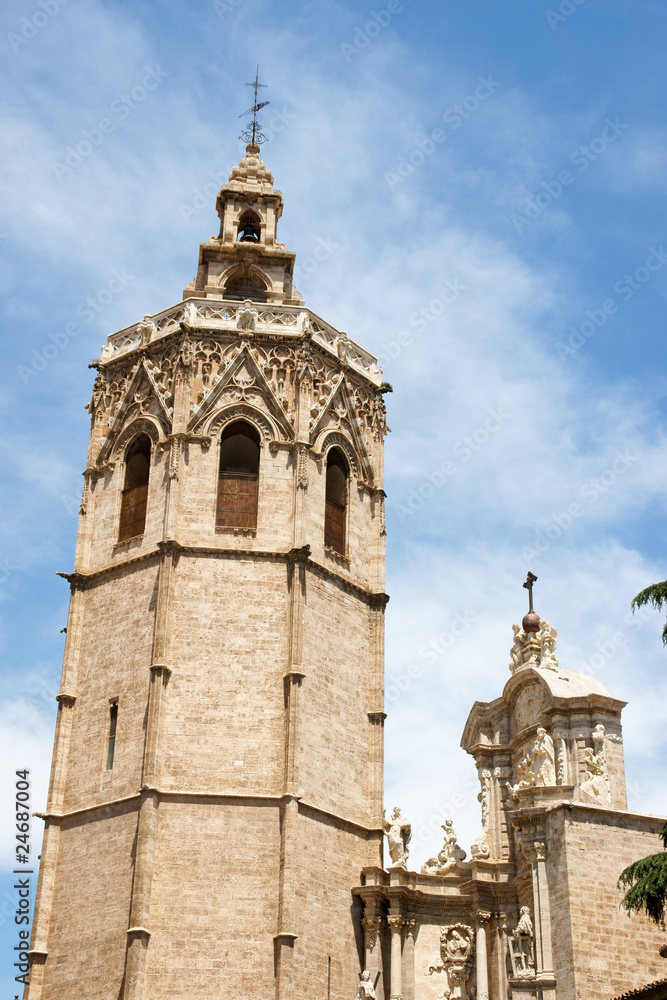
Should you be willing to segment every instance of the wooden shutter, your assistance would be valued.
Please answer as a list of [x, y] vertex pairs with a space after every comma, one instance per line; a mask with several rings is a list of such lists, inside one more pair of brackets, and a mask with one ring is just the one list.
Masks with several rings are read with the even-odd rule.
[[123, 490], [122, 497], [118, 540], [122, 541], [143, 534], [145, 526], [148, 488], [148, 482], [140, 485]]
[[327, 496], [325, 506], [325, 545], [332, 548], [341, 555], [345, 555], [345, 528], [346, 510], [345, 506], [328, 497]]
[[238, 473], [221, 473], [219, 477], [219, 483], [216, 525], [256, 529], [257, 520], [258, 476]]

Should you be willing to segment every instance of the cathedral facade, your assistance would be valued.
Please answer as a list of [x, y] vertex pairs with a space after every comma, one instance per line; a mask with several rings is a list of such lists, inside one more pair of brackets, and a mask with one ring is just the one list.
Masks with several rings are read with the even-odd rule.
[[177, 304], [111, 335], [102, 351], [90, 406], [91, 428], [74, 568], [67, 578], [71, 599], [26, 1000], [312, 1000], [435, 1000], [439, 998], [597, 1000], [658, 977], [663, 934], [640, 917], [621, 915], [614, 881], [624, 864], [654, 851], [661, 820], [627, 812], [619, 703], [595, 681], [560, 669], [554, 629], [539, 619], [515, 630], [509, 679], [501, 698], [474, 706], [462, 739], [479, 772], [482, 827], [468, 861], [449, 823], [442, 851], [417, 873], [409, 870], [409, 824], [398, 809], [383, 813], [384, 514], [383, 453], [386, 384], [371, 354], [307, 308], [292, 282], [295, 255], [276, 239], [283, 199], [253, 142], [217, 197], [220, 233], [201, 246], [196, 277]]

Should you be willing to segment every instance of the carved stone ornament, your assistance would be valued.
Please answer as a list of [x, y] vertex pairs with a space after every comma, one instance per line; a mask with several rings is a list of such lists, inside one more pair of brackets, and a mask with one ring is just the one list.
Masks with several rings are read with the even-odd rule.
[[472, 964], [474, 945], [474, 932], [472, 927], [458, 923], [441, 929], [440, 938], [440, 959], [435, 965], [429, 966], [426, 977], [445, 972], [448, 982], [448, 987], [445, 991], [444, 996], [455, 998], [466, 996], [465, 984], [470, 975]]
[[611, 804], [611, 798], [605, 748], [605, 727], [599, 723], [594, 729], [591, 735], [593, 747], [586, 747], [584, 751], [583, 763], [587, 771], [587, 777], [580, 786], [581, 793], [589, 800], [600, 804], [607, 805]]
[[409, 853], [408, 845], [412, 835], [410, 822], [402, 815], [400, 807], [395, 807], [390, 820], [386, 820], [386, 809], [383, 814], [383, 827], [388, 841], [388, 845], [392, 866], [400, 866], [405, 867]]
[[371, 978], [371, 974], [369, 970], [364, 970], [360, 975], [360, 979], [356, 995], [356, 1000], [377, 1000], [377, 997], [374, 985]]
[[544, 727], [538, 727], [535, 739], [531, 749], [518, 761], [517, 772], [518, 781], [513, 785], [509, 785], [511, 795], [514, 800], [518, 800], [518, 794], [521, 790], [532, 787], [550, 787], [556, 785], [555, 753], [553, 740]]
[[451, 819], [446, 821], [442, 828], [445, 832], [443, 847], [436, 858], [430, 858], [423, 866], [421, 870], [423, 874], [458, 875], [469, 871], [471, 865], [463, 863], [467, 853], [459, 847]]
[[540, 619], [538, 633], [526, 633], [520, 625], [516, 624], [512, 626], [514, 637], [513, 643], [510, 653], [510, 671], [514, 675], [517, 670], [528, 666], [555, 669], [559, 669], [559, 663], [555, 653], [557, 641], [557, 630], [551, 626], [544, 620]]
[[471, 857], [475, 860], [484, 860], [490, 856], [490, 849], [488, 841], [490, 799], [491, 791], [491, 783], [492, 775], [490, 770], [484, 769], [480, 775], [481, 789], [477, 797], [481, 805], [482, 817], [482, 830], [471, 846]]
[[377, 916], [370, 917], [365, 917], [362, 922], [367, 937], [368, 949], [372, 952], [376, 944], [381, 922], [381, 918]]
[[512, 969], [512, 977], [516, 979], [535, 979], [534, 941], [532, 920], [530, 914], [529, 906], [522, 906], [519, 920], [515, 929], [508, 937], [508, 948]]

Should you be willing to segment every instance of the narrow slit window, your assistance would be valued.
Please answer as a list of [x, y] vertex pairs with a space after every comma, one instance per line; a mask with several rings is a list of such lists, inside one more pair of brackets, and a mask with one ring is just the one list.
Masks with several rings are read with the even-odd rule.
[[147, 435], [141, 434], [132, 444], [127, 452], [125, 462], [125, 480], [122, 496], [118, 540], [123, 541], [143, 534], [145, 527], [151, 452], [151, 441]]
[[221, 440], [216, 526], [256, 529], [258, 496], [260, 444], [258, 432], [245, 422], [236, 422], [226, 429]]
[[340, 554], [345, 556], [346, 544], [346, 533], [348, 469], [346, 461], [338, 449], [334, 448], [329, 453], [327, 461], [326, 478], [325, 523], [325, 546], [331, 548]]
[[116, 734], [118, 711], [118, 701], [112, 701], [109, 707], [109, 733], [107, 747], [107, 770], [111, 770], [113, 766], [115, 747]]

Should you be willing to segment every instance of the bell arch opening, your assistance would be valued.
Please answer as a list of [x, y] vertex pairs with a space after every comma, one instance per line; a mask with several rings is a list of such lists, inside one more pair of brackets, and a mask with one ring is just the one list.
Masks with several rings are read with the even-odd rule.
[[236, 421], [223, 430], [221, 438], [216, 526], [256, 529], [258, 494], [260, 447], [260, 438], [256, 428], [244, 421]]
[[241, 300], [250, 299], [254, 301], [267, 302], [266, 288], [256, 274], [247, 269], [242, 269], [234, 272], [226, 282], [223, 293], [223, 298]]
[[151, 441], [147, 434], [141, 433], [128, 447], [125, 457], [125, 468], [124, 487], [122, 492], [118, 540], [120, 542], [143, 534], [145, 527], [151, 454]]
[[347, 461], [341, 450], [335, 447], [329, 451], [327, 458], [325, 494], [325, 530], [324, 545], [345, 556], [346, 546], [346, 530], [348, 491], [349, 469]]

